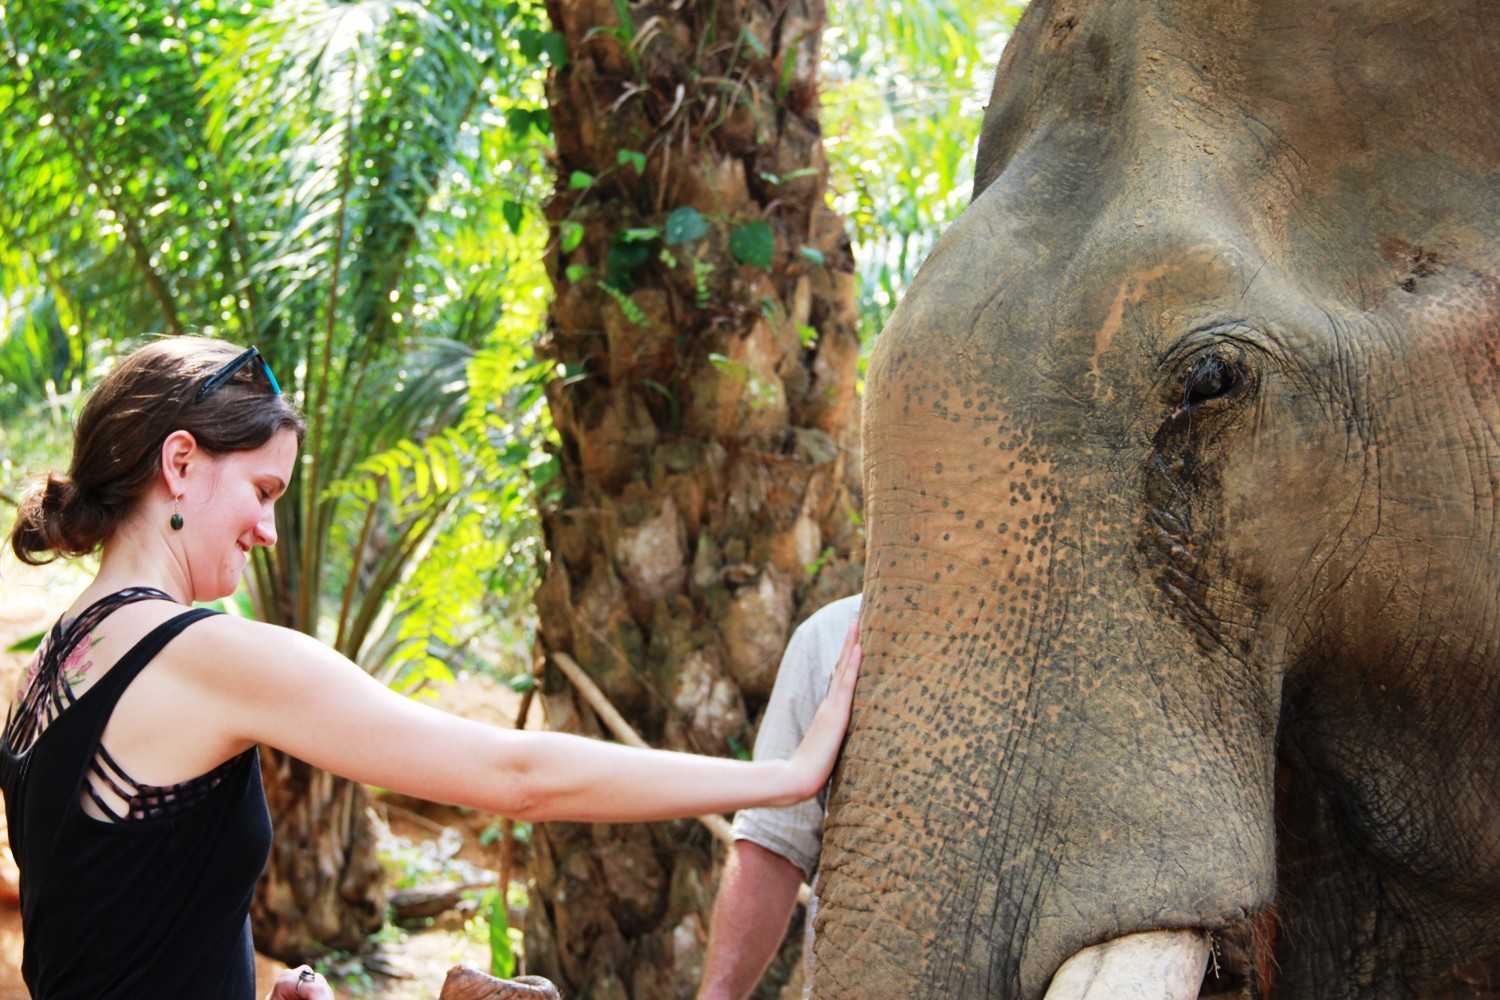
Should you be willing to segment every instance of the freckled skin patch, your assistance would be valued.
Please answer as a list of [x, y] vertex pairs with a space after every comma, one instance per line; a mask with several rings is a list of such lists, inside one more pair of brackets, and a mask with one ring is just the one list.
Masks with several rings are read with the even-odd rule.
[[1393, 0], [1330, 10], [1274, 0], [1256, 8], [1151, 0], [1148, 9], [1036, 0], [1007, 52], [981, 142], [977, 201], [939, 244], [876, 346], [865, 394], [867, 541], [864, 674], [830, 809], [819, 891], [816, 997], [1039, 997], [1059, 963], [1080, 948], [1133, 930], [1213, 927], [1240, 957], [1215, 989], [1314, 998], [1500, 996], [1500, 425], [1500, 123], [1492, 100], [1448, 116], [1418, 94], [1500, 91], [1500, 27], [1469, 2], [1430, 8]]

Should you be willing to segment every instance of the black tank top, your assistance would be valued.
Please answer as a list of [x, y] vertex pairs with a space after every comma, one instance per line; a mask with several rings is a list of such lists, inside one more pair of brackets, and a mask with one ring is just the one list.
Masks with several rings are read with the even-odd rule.
[[[183, 629], [214, 612], [198, 609], [184, 612], [150, 631], [75, 701], [70, 698], [29, 745], [17, 752], [9, 724], [0, 752], [0, 772], [12, 849], [19, 868], [24, 947], [21, 973], [36, 1000], [98, 1000], [158, 995], [253, 1000], [256, 987], [248, 914], [254, 887], [268, 856], [272, 831], [254, 748], [208, 775], [176, 787], [196, 790], [179, 803], [110, 821], [89, 816], [81, 804], [102, 754], [101, 738], [116, 703], [132, 681]], [[146, 594], [117, 595], [105, 612]], [[173, 720], [162, 718], [162, 728], [169, 732]]]

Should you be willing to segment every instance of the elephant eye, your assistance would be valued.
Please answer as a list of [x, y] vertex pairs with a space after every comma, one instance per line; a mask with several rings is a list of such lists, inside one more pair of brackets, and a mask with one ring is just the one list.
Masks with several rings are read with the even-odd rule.
[[1243, 374], [1238, 365], [1228, 361], [1215, 353], [1199, 357], [1193, 362], [1185, 380], [1182, 399], [1177, 409], [1179, 414], [1205, 402], [1231, 395], [1243, 382]]

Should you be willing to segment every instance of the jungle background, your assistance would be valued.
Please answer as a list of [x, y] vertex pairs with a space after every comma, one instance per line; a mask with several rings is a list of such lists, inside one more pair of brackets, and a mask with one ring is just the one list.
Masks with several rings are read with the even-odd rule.
[[[256, 552], [243, 589], [222, 608], [316, 634], [396, 690], [484, 720], [630, 739], [610, 714], [652, 745], [746, 756], [789, 630], [819, 606], [860, 586], [858, 395], [864, 354], [942, 228], [964, 208], [984, 99], [1019, 0], [676, 0], [428, 0], [0, 0], [0, 524], [32, 475], [66, 464], [71, 419], [85, 390], [121, 355], [153, 335], [196, 333], [258, 346], [311, 423], [296, 478], [278, 508], [278, 546]], [[251, 916], [268, 967], [312, 959], [351, 997], [433, 997], [451, 961], [549, 975], [571, 996], [690, 997], [697, 979], [721, 847], [701, 824], [522, 826], [384, 795], [263, 752], [278, 842]], [[41, 629], [70, 601], [88, 565], [23, 569], [8, 553], [0, 561], [0, 626], [8, 691]], [[17, 995], [18, 922], [3, 910], [1, 996]], [[762, 989], [772, 997], [796, 979], [796, 929]]]

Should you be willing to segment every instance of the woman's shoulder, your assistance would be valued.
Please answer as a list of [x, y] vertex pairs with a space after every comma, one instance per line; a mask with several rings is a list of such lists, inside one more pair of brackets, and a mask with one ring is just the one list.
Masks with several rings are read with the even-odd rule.
[[[275, 660], [278, 653], [293, 653], [328, 649], [321, 642], [296, 630], [228, 613], [214, 613], [186, 627], [172, 643], [177, 650], [195, 654], [194, 660], [211, 666], [240, 661], [252, 664]], [[171, 620], [171, 614], [162, 620]]]
[[[155, 632], [191, 611], [161, 592], [144, 588], [104, 591], [86, 590], [63, 612], [45, 636], [17, 686], [15, 698], [20, 706], [42, 699], [60, 705], [78, 700], [131, 656], [138, 661], [144, 645]], [[154, 669], [159, 662], [188, 661], [180, 656], [162, 656], [163, 649], [152, 649], [148, 658]], [[214, 636], [194, 636], [187, 644], [212, 649]], [[182, 634], [195, 632], [190, 626]]]

